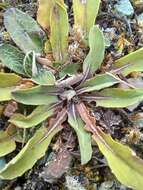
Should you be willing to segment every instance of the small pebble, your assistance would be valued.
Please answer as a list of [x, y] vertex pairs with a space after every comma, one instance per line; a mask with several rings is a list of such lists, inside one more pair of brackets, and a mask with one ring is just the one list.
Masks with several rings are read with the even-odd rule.
[[122, 16], [132, 16], [134, 14], [134, 10], [132, 5], [129, 0], [119, 0], [117, 4], [115, 5], [115, 9], [118, 13], [119, 14]]

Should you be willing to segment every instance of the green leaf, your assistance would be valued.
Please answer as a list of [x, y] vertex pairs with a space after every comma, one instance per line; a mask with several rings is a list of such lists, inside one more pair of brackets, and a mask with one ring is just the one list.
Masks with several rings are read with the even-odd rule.
[[13, 89], [14, 88], [0, 88], [0, 102], [3, 101], [7, 101], [12, 99], [12, 97], [11, 93]]
[[27, 89], [17, 90], [12, 93], [12, 95], [13, 99], [21, 103], [28, 105], [47, 105], [58, 102], [58, 99], [56, 95], [57, 91], [57, 89], [55, 87], [51, 86], [38, 86], [36, 87], [35, 87]]
[[91, 135], [87, 132], [86, 132], [84, 128], [85, 128], [85, 124], [84, 123], [81, 119], [77, 113], [77, 111], [74, 105], [72, 105], [68, 113], [68, 121], [71, 126], [75, 131], [77, 135], [79, 143], [81, 156], [81, 163], [84, 164], [85, 164], [91, 159], [92, 155], [91, 137]]
[[53, 0], [39, 0], [39, 3], [37, 15], [37, 20], [38, 22], [44, 29], [49, 30], [50, 30], [50, 17], [51, 9], [53, 8], [54, 2]]
[[52, 115], [53, 115], [54, 109], [48, 105], [44, 106], [39, 106], [35, 109], [34, 110], [30, 115], [26, 116], [25, 116], [21, 114], [15, 114], [10, 118], [9, 122], [10, 122], [16, 126], [20, 128], [29, 128], [37, 125]]
[[31, 77], [31, 80], [37, 84], [42, 85], [54, 85], [55, 83], [55, 78], [51, 71], [46, 70], [48, 69], [42, 68], [42, 66], [36, 62], [36, 56], [34, 52], [33, 51], [28, 53], [27, 53], [24, 59], [24, 69], [26, 74], [30, 77]]
[[35, 134], [28, 142], [24, 147], [17, 155], [17, 156], [12, 159], [0, 172], [0, 178], [5, 179], [13, 179], [24, 174], [27, 170], [31, 169], [36, 162], [45, 155], [45, 153], [52, 139], [52, 138], [63, 128], [59, 127], [52, 131], [46, 139], [40, 143], [39, 142], [44, 135], [47, 131], [48, 130], [44, 127], [43, 127], [39, 129]]
[[7, 10], [4, 15], [4, 23], [6, 28], [13, 40], [20, 48], [22, 50], [26, 53], [30, 51], [34, 51], [37, 53], [42, 53], [43, 47], [43, 41], [42, 39], [45, 34], [44, 33], [41, 29], [37, 23], [33, 18], [21, 11], [15, 8], [11, 8]]
[[37, 84], [41, 85], [45, 86], [43, 85], [48, 85], [49, 86], [54, 85], [56, 80], [55, 81], [55, 77], [52, 73], [52, 72], [45, 69], [38, 71], [37, 76], [36, 74], [33, 78], [32, 76], [32, 80]]
[[64, 77], [66, 75], [72, 76], [73, 75], [78, 74], [78, 70], [80, 69], [81, 65], [76, 63], [77, 64], [71, 64], [65, 65], [63, 69], [61, 70], [60, 74], [61, 78], [63, 76]]
[[114, 77], [108, 74], [99, 74], [101, 75], [96, 75], [96, 76], [87, 80], [80, 86], [82, 88], [78, 91], [82, 91], [82, 93], [85, 92], [89, 92], [97, 90], [100, 90], [107, 87], [113, 86], [113, 85], [118, 83], [121, 82]]
[[16, 147], [15, 141], [9, 136], [8, 135], [6, 132], [1, 130], [0, 133], [0, 157], [4, 156], [14, 151]]
[[11, 45], [7, 44], [4, 44], [0, 46], [0, 60], [1, 60], [3, 65], [7, 67], [13, 71], [15, 71], [17, 73], [21, 74], [25, 74], [23, 67], [23, 62], [24, 56], [21, 51], [20, 51], [15, 47]]
[[97, 27], [99, 26], [93, 26], [90, 31], [89, 36], [89, 44], [90, 50], [83, 64], [83, 69], [84, 73], [90, 73], [88, 74], [93, 75], [97, 69], [99, 69], [102, 63], [104, 58], [105, 48], [105, 44], [104, 37], [102, 31]]
[[142, 190], [143, 184], [143, 160], [142, 160], [138, 157], [136, 155], [130, 148], [117, 142], [114, 140], [108, 135], [101, 131], [99, 132], [100, 138], [94, 136], [94, 138], [99, 147], [100, 150], [108, 161], [108, 164], [112, 171], [120, 182], [127, 186], [136, 190]]
[[11, 73], [4, 73], [0, 72], [0, 88], [10, 87], [15, 86], [20, 82], [21, 78], [21, 77], [15, 74]]
[[100, 0], [73, 0], [73, 4], [74, 20], [75, 28], [80, 29], [88, 35], [89, 32], [91, 28], [94, 24], [95, 22], [95, 20], [97, 16], [100, 4]]
[[142, 71], [143, 71], [143, 48], [140, 48], [140, 49], [125, 56], [117, 60], [116, 59], [115, 66], [118, 68], [122, 68], [121, 71], [121, 73], [125, 76], [126, 76], [132, 72], [137, 71], [135, 72]]
[[112, 107], [116, 108], [120, 108], [127, 107], [134, 104], [141, 102], [143, 99], [143, 89], [126, 89], [114, 88], [111, 88], [103, 90], [98, 94], [97, 98], [96, 96], [94, 97], [96, 102], [97, 106], [107, 107], [112, 108]]
[[56, 0], [53, 7], [51, 11], [50, 18], [50, 30], [51, 28], [50, 36], [50, 40], [52, 48], [53, 54], [54, 57], [56, 62], [64, 63], [67, 58], [68, 42], [68, 36], [69, 28], [68, 17], [66, 7], [62, 0]]

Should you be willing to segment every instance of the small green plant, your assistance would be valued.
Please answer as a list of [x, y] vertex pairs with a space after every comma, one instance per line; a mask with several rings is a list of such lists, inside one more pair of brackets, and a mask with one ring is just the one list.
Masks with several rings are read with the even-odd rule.
[[[28, 141], [22, 149], [0, 172], [0, 178], [5, 179], [12, 179], [22, 175], [26, 171], [33, 167], [37, 160], [43, 157], [53, 137], [66, 126], [65, 123], [70, 125], [76, 132], [79, 144], [81, 156], [81, 163], [85, 164], [92, 158], [92, 138], [95, 140], [101, 151], [106, 158], [111, 169], [120, 182], [137, 190], [141, 190], [143, 185], [143, 161], [128, 147], [119, 143], [112, 139], [110, 135], [104, 133], [96, 124], [95, 118], [90, 115], [89, 108], [89, 102], [96, 102], [96, 106], [108, 108], [123, 108], [137, 103], [143, 100], [143, 89], [135, 87], [126, 82], [119, 77], [121, 75], [125, 77], [134, 71], [143, 71], [143, 48], [136, 51], [114, 62], [114, 68], [107, 72], [101, 73], [96, 71], [100, 68], [104, 58], [105, 46], [104, 35], [98, 26], [94, 25], [95, 20], [98, 12], [100, 1], [88, 0], [89, 1], [73, 0], [73, 6], [75, 22], [74, 31], [74, 40], [79, 42], [88, 53], [81, 65], [74, 62], [69, 62], [72, 60], [68, 50], [69, 26], [65, 3], [61, 0], [39, 0], [38, 20], [40, 27], [35, 20], [21, 11], [14, 8], [9, 9], [5, 12], [4, 19], [4, 24], [12, 39], [21, 50], [9, 44], [4, 44], [0, 46], [0, 58], [2, 64], [18, 74], [0, 72], [0, 101], [3, 102], [13, 100], [17, 102], [26, 109], [25, 105], [34, 106], [34, 109], [30, 115], [17, 113], [10, 117], [9, 121], [15, 128], [19, 128], [24, 130], [33, 127], [38, 127], [34, 135]], [[0, 131], [0, 156], [3, 156], [15, 150], [16, 146], [14, 139], [10, 138], [8, 131]], [[119, 83], [125, 83], [128, 89], [118, 88]], [[48, 121], [52, 117], [56, 118], [48, 127], [45, 121]]]

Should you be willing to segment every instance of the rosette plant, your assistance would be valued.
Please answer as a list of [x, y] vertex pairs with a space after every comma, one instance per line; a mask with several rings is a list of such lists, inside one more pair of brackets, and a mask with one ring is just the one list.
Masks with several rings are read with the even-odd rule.
[[[29, 114], [25, 111], [21, 113], [19, 112], [12, 115], [9, 120], [10, 126], [6, 131], [0, 131], [0, 156], [4, 156], [15, 150], [16, 146], [14, 138], [8, 132], [13, 129], [13, 135], [17, 128], [23, 130], [34, 127], [36, 133], [26, 142], [24, 146], [19, 152], [0, 172], [0, 178], [5, 179], [13, 179], [21, 175], [31, 168], [38, 160], [44, 156], [53, 137], [67, 125], [74, 129], [78, 139], [81, 156], [81, 163], [85, 164], [92, 158], [92, 139], [96, 142], [100, 150], [107, 160], [109, 166], [119, 181], [127, 186], [137, 190], [141, 190], [143, 185], [143, 160], [137, 156], [130, 148], [116, 141], [97, 126], [95, 118], [91, 115], [89, 107], [90, 103], [95, 102], [97, 107], [100, 106], [106, 108], [122, 108], [130, 106], [143, 101], [143, 89], [135, 87], [123, 79], [134, 71], [143, 71], [143, 48], [142, 48], [119, 59], [114, 62], [110, 71], [101, 71], [100, 69], [104, 59], [105, 49], [105, 41], [103, 33], [99, 26], [94, 25], [98, 12], [100, 4], [100, 0], [89, 0], [85, 1], [77, 0], [73, 0], [74, 24], [73, 28], [69, 25], [66, 7], [63, 0], [40, 0], [36, 21], [28, 15], [17, 9], [13, 8], [8, 9], [4, 14], [4, 24], [13, 41], [18, 47], [5, 43], [0, 46], [0, 59], [3, 66], [9, 68], [9, 72], [0, 72], [0, 101], [5, 102], [14, 101], [25, 110], [29, 108], [34, 110]], [[126, 84], [126, 88], [121, 88], [118, 84]], [[52, 122], [48, 122], [51, 117], [56, 119]], [[77, 55], [82, 57], [77, 58]]]

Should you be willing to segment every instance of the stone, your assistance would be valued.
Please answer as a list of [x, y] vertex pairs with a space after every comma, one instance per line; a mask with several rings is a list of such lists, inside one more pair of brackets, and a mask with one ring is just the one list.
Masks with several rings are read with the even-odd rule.
[[115, 9], [118, 13], [119, 14], [122, 16], [132, 16], [134, 13], [134, 9], [130, 1], [128, 0], [119, 0], [115, 6]]

